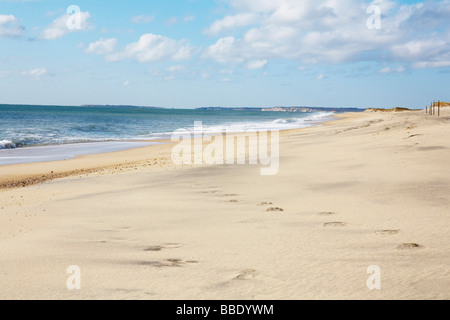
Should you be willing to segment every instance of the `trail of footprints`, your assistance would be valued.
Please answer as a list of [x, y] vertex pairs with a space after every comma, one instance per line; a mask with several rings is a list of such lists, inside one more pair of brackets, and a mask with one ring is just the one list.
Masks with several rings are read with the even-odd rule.
[[[167, 258], [169, 259], [157, 260], [134, 260], [126, 262], [136, 265], [153, 267], [157, 268], [170, 267], [183, 267], [189, 265], [198, 263], [198, 261], [192, 260], [184, 260], [176, 258]], [[140, 249], [140, 250], [147, 253], [155, 253], [167, 250], [172, 250], [181, 248], [181, 245], [177, 243], [164, 243], [166, 244], [147, 246]], [[104, 244], [122, 243], [126, 243], [132, 241], [127, 237], [122, 237], [112, 236], [107, 240], [93, 241], [93, 243]], [[106, 232], [111, 234], [115, 234], [120, 233], [131, 231], [132, 229], [128, 227], [120, 227], [120, 228], [100, 230], [103, 232]]]
[[[181, 268], [200, 263], [199, 261], [193, 260], [184, 260], [177, 258], [166, 258], [168, 259], [156, 260], [150, 260], [144, 259], [131, 261], [135, 265], [154, 268]], [[149, 254], [155, 254], [167, 250], [175, 250], [181, 248], [181, 245], [177, 243], [166, 243], [161, 245], [154, 245], [141, 248], [142, 251]], [[249, 281], [257, 277], [259, 273], [254, 269], [246, 269], [237, 273], [234, 277], [230, 277], [226, 283], [230, 283], [232, 281]], [[235, 204], [239, 203], [238, 196], [237, 194], [221, 194], [220, 190], [216, 187], [210, 187], [208, 191], [204, 191], [201, 193], [214, 194], [226, 198], [232, 198], [227, 200], [227, 202]], [[271, 213], [275, 213], [286, 212], [283, 208], [276, 206], [271, 201], [264, 201], [257, 204], [258, 207], [264, 207], [264, 212]], [[381, 236], [393, 236], [400, 233], [399, 229], [388, 229], [384, 230], [378, 230], [374, 231], [374, 235]], [[422, 248], [424, 247], [416, 243], [403, 243], [395, 248], [399, 250], [412, 250]], [[336, 221], [330, 221], [323, 224], [323, 228], [341, 228], [347, 226], [346, 222]], [[327, 211], [317, 213], [322, 217], [331, 217], [337, 215], [336, 212]], [[104, 230], [107, 231], [115, 231], [117, 232], [130, 231], [130, 228], [123, 227], [115, 230]], [[103, 243], [108, 243], [105, 241], [100, 241]]]
[[[282, 207], [274, 206], [272, 202], [264, 201], [256, 205], [260, 207], [265, 207], [265, 212], [269, 212], [273, 213], [286, 211]], [[396, 235], [400, 233], [400, 229], [388, 229], [384, 230], [376, 230], [373, 235], [382, 236], [391, 236]], [[346, 227], [347, 223], [339, 221], [330, 221], [324, 223], [323, 226], [325, 228], [339, 228]], [[424, 248], [420, 244], [414, 243], [404, 243], [396, 247], [399, 249], [405, 250], [411, 249]], [[319, 216], [326, 217], [330, 217], [336, 215], [336, 212], [330, 211], [324, 211], [318, 213]], [[220, 190], [218, 186], [213, 186], [208, 189], [210, 190], [203, 192], [205, 193], [220, 194]], [[223, 194], [222, 197], [232, 197], [234, 198], [238, 196], [237, 194]], [[233, 203], [239, 203], [239, 200], [233, 199], [227, 201]], [[236, 278], [240, 278], [239, 276]]]
[[[172, 268], [178, 268], [199, 263], [198, 261], [192, 260], [184, 260], [176, 258], [167, 259], [156, 261], [150, 261], [144, 260], [136, 261], [135, 264], [143, 266], [147, 266], [157, 268], [163, 268], [167, 267]], [[142, 249], [142, 250], [149, 253], [158, 252], [165, 250], [177, 249], [181, 247], [181, 245], [176, 243], [166, 243], [168, 244], [149, 246]], [[230, 280], [241, 281], [250, 280], [258, 276], [258, 272], [253, 269], [248, 269], [240, 272], [233, 278]], [[272, 202], [265, 201], [256, 205], [260, 207], [265, 207], [265, 212], [283, 212], [285, 211], [282, 207], [273, 206]], [[396, 235], [401, 231], [398, 229], [394, 229], [390, 230], [376, 230], [373, 234], [381, 236], [389, 236]], [[348, 224], [339, 221], [325, 222], [322, 227], [329, 228], [344, 227]], [[415, 243], [403, 243], [396, 248], [399, 249], [404, 250], [422, 248], [422, 246]], [[319, 216], [328, 217], [336, 215], [336, 212], [326, 211], [318, 213]], [[202, 193], [215, 194], [221, 194], [217, 187], [211, 187], [209, 191], [205, 191]], [[236, 198], [238, 194], [223, 194], [222, 197], [229, 198]], [[235, 199], [229, 199], [228, 203], [239, 203], [239, 200]]]
[[[199, 261], [191, 260], [187, 260], [185, 261], [181, 259], [175, 258], [171, 258], [158, 261], [149, 261], [145, 260], [137, 261], [136, 264], [143, 266], [148, 266], [157, 268], [170, 267], [182, 267], [186, 266], [190, 264], [197, 264]], [[158, 245], [146, 247], [142, 250], [145, 252], [158, 252], [166, 250], [177, 249], [181, 247], [181, 245], [177, 243], [168, 243], [163, 245]]]
[[[388, 229], [384, 230], [376, 230], [373, 234], [380, 236], [391, 236], [396, 235], [400, 233], [400, 229]], [[397, 249], [413, 249], [422, 248], [424, 247], [416, 243], [404, 243], [398, 246], [397, 245]], [[345, 227], [347, 223], [341, 222], [327, 222], [322, 226], [327, 227]], [[317, 215], [324, 216], [331, 216], [337, 214], [334, 212], [321, 212]]]
[[[142, 266], [157, 268], [166, 268], [164, 267], [173, 268], [178, 268], [183, 267], [194, 264], [198, 264], [200, 262], [193, 260], [185, 260], [175, 258], [171, 258], [158, 261], [150, 261], [144, 260], [136, 261], [135, 264]], [[164, 250], [177, 249], [181, 247], [181, 245], [177, 243], [168, 243], [163, 245], [158, 245], [146, 247], [142, 250], [145, 252], [159, 252]], [[247, 269], [241, 271], [234, 277], [229, 280], [234, 281], [236, 280], [241, 281], [250, 280], [254, 278], [258, 275], [257, 271], [253, 269]]]

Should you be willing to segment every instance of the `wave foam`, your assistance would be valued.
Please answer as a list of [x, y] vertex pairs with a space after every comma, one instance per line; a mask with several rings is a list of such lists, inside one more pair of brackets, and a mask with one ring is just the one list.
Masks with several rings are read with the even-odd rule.
[[[328, 112], [321, 112], [298, 118], [289, 118], [255, 122], [244, 122], [226, 123], [219, 125], [202, 125], [202, 134], [217, 134], [223, 132], [233, 133], [248, 132], [283, 130], [303, 128], [310, 127], [320, 122], [331, 120], [331, 118], [336, 113]], [[174, 133], [180, 135], [194, 133], [194, 128], [181, 128], [173, 132]], [[161, 139], [172, 134], [169, 133], [160, 133], [162, 134], [157, 134]], [[201, 133], [198, 130], [197, 133]]]
[[16, 148], [16, 144], [14, 142], [7, 140], [1, 140], [0, 143], [0, 149], [12, 149]]
[[294, 118], [278, 119], [270, 121], [254, 122], [241, 122], [221, 125], [215, 126], [204, 126], [203, 131], [206, 133], [214, 133], [221, 132], [224, 130], [231, 132], [256, 131], [261, 130], [282, 130], [302, 128], [309, 127], [316, 123], [324, 121], [331, 119], [331, 116], [335, 114], [331, 112], [319, 112], [306, 117]]

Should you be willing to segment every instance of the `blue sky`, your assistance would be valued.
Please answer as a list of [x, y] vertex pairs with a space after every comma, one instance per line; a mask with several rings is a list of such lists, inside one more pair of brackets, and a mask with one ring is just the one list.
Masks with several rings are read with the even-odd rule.
[[[303, 105], [329, 107], [402, 107], [422, 108], [433, 99], [450, 100], [450, 1], [328, 0], [224, 0], [121, 1], [0, 0], [0, 103], [77, 105], [86, 104], [123, 104], [186, 108], [209, 106], [280, 106]], [[71, 4], [79, 7], [79, 28], [67, 28], [67, 20], [72, 18], [66, 11]], [[380, 26], [376, 25], [376, 11], [367, 10], [372, 4], [381, 11]]]

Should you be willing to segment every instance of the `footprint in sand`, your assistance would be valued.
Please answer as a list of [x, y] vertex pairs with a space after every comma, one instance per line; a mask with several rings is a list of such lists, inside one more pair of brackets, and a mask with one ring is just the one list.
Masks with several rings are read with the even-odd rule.
[[230, 203], [239, 203], [239, 201], [237, 200], [229, 200]]
[[327, 222], [329, 223], [325, 223], [324, 226], [325, 227], [342, 227], [346, 226], [346, 224], [342, 222]]
[[215, 194], [221, 192], [217, 190], [211, 190], [209, 191], [204, 191], [201, 193], [210, 194]]
[[155, 252], [160, 251], [164, 248], [161, 246], [150, 246], [152, 247], [148, 247], [143, 250], [143, 251], [148, 252]]
[[258, 275], [257, 274], [256, 270], [250, 269], [246, 270], [244, 270], [237, 275], [237, 276], [232, 279], [234, 280], [249, 280], [254, 278]]
[[198, 261], [189, 260], [191, 261], [184, 261], [180, 259], [170, 258], [172, 259], [167, 259], [159, 261], [139, 261], [135, 262], [135, 264], [143, 266], [148, 266], [157, 268], [170, 267], [183, 267], [187, 265], [188, 264], [193, 264], [198, 263]]
[[388, 236], [397, 234], [401, 231], [397, 229], [398, 230], [378, 230], [374, 232], [377, 235]]
[[147, 266], [159, 268], [166, 267], [182, 267], [184, 263], [179, 259], [166, 259], [168, 260], [156, 261], [137, 261], [136, 264], [143, 266]]
[[335, 212], [321, 212], [319, 213], [318, 214], [318, 215], [325, 216], [335, 215], [337, 213]]
[[266, 206], [274, 204], [271, 202], [260, 202], [262, 203], [258, 204], [258, 206]]
[[267, 207], [266, 212], [284, 212], [284, 209], [283, 209], [279, 207], [271, 207], [269, 208], [268, 209]]
[[416, 243], [404, 243], [402, 244], [396, 248], [400, 249], [417, 249], [422, 248], [422, 246]]
[[180, 248], [180, 245], [176, 243], [170, 243], [163, 245], [159, 245], [146, 247], [143, 251], [148, 252], [156, 252], [161, 251], [165, 249], [175, 249]]
[[210, 186], [212, 187], [208, 187], [207, 190], [202, 192], [203, 193], [216, 194], [221, 192], [220, 188], [216, 186]]

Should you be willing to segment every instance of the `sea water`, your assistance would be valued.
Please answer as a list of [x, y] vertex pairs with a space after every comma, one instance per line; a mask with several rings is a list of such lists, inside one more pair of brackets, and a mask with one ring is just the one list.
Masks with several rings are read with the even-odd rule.
[[121, 150], [148, 145], [154, 140], [169, 139], [172, 133], [177, 130], [190, 130], [196, 121], [202, 121], [204, 133], [219, 133], [225, 130], [229, 132], [240, 132], [251, 130], [281, 130], [307, 127], [328, 119], [332, 116], [332, 112], [295, 113], [291, 112], [265, 112], [258, 110], [210, 110], [188, 109], [166, 109], [139, 107], [98, 107], [52, 106], [0, 105], [0, 165], [19, 163], [68, 159], [78, 155]]

